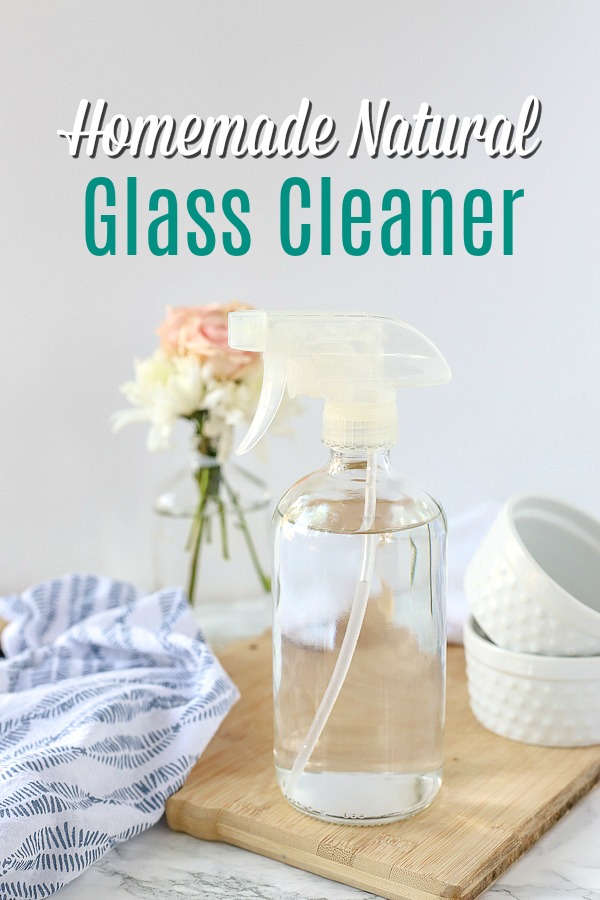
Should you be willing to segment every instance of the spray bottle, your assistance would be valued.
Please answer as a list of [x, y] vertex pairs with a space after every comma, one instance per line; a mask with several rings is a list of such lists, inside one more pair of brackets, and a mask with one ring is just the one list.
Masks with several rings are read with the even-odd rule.
[[394, 472], [388, 453], [399, 437], [395, 390], [401, 387], [440, 384], [450, 380], [449, 368], [434, 344], [406, 323], [367, 314], [244, 311], [229, 313], [229, 343], [232, 348], [262, 352], [264, 363], [263, 385], [255, 417], [236, 453], [248, 452], [268, 430], [285, 392], [324, 399], [322, 442], [331, 450], [328, 465], [298, 481], [280, 500], [273, 518], [273, 672], [276, 776], [284, 796], [296, 808], [319, 819], [346, 824], [376, 824], [405, 818], [428, 806], [441, 786], [445, 697], [445, 650], [446, 522], [439, 503]]

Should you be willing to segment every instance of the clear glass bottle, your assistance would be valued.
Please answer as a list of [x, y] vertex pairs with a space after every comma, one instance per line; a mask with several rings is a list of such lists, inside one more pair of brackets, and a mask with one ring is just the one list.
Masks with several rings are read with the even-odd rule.
[[229, 315], [229, 345], [236, 349], [263, 353], [263, 385], [254, 418], [236, 453], [248, 452], [268, 430], [285, 393], [323, 399], [322, 442], [333, 450], [328, 467], [298, 482], [282, 499], [275, 514], [274, 555], [274, 651], [275, 761], [280, 787], [290, 803], [310, 815], [332, 822], [372, 824], [404, 818], [430, 805], [441, 783], [445, 688], [445, 516], [436, 501], [395, 474], [386, 451], [398, 441], [397, 389], [446, 383], [452, 375], [441, 353], [427, 337], [405, 322], [364, 313], [244, 311]]
[[[274, 657], [275, 759], [278, 782], [288, 801], [298, 809], [320, 819], [349, 824], [373, 824], [405, 818], [430, 805], [441, 784], [445, 703], [445, 635], [446, 525], [444, 514], [437, 502], [394, 472], [386, 449], [369, 456], [366, 451], [333, 449], [327, 466], [296, 483], [279, 502], [274, 516], [273, 625]], [[312, 750], [306, 751], [307, 736], [332, 679], [360, 579], [370, 587], [358, 638], [339, 692]], [[368, 468], [376, 462], [376, 498], [372, 516], [365, 518]], [[360, 574], [368, 541], [373, 551], [372, 570], [366, 579]], [[309, 757], [298, 771], [297, 761], [303, 746]]]

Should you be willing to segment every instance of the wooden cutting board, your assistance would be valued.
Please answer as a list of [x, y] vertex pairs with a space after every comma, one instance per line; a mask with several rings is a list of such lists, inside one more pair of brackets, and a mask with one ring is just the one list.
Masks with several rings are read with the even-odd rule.
[[600, 748], [541, 748], [506, 740], [487, 731], [476, 722], [469, 708], [462, 648], [449, 647], [445, 770], [443, 787], [428, 811], [398, 823], [367, 827], [333, 825], [310, 818], [294, 810], [281, 796], [273, 772], [270, 635], [252, 642], [240, 642], [219, 654], [224, 666], [238, 686], [242, 696], [191, 773], [185, 784], [167, 803], [168, 826], [203, 839], [224, 841], [392, 900], [471, 900], [492, 884], [494, 880], [600, 779]]

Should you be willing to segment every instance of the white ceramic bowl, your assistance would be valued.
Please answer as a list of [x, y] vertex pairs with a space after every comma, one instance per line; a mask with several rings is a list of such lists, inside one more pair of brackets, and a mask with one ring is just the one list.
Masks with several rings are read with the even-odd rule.
[[475, 619], [496, 645], [516, 651], [554, 656], [585, 656], [600, 654], [600, 522], [572, 507], [552, 498], [518, 493], [508, 500], [466, 570], [464, 587], [468, 602]]
[[551, 657], [513, 652], [493, 645], [471, 617], [464, 627], [464, 641], [469, 698], [474, 715], [483, 726], [501, 736], [531, 744], [560, 747], [583, 746], [600, 743], [600, 656], [584, 657]]

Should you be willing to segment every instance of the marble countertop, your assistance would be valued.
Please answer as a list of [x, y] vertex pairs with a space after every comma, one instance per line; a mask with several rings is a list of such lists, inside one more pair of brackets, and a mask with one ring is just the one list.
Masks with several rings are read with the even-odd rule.
[[[375, 895], [351, 888], [225, 844], [203, 841], [173, 832], [162, 821], [147, 832], [115, 848], [94, 866], [60, 891], [61, 900], [95, 900], [106, 895], [112, 900], [191, 898], [223, 898], [229, 900], [373, 900]], [[500, 876], [496, 884], [481, 896], [486, 900], [505, 898], [523, 900], [600, 900], [600, 786], [598, 786], [559, 821], [519, 860]]]

